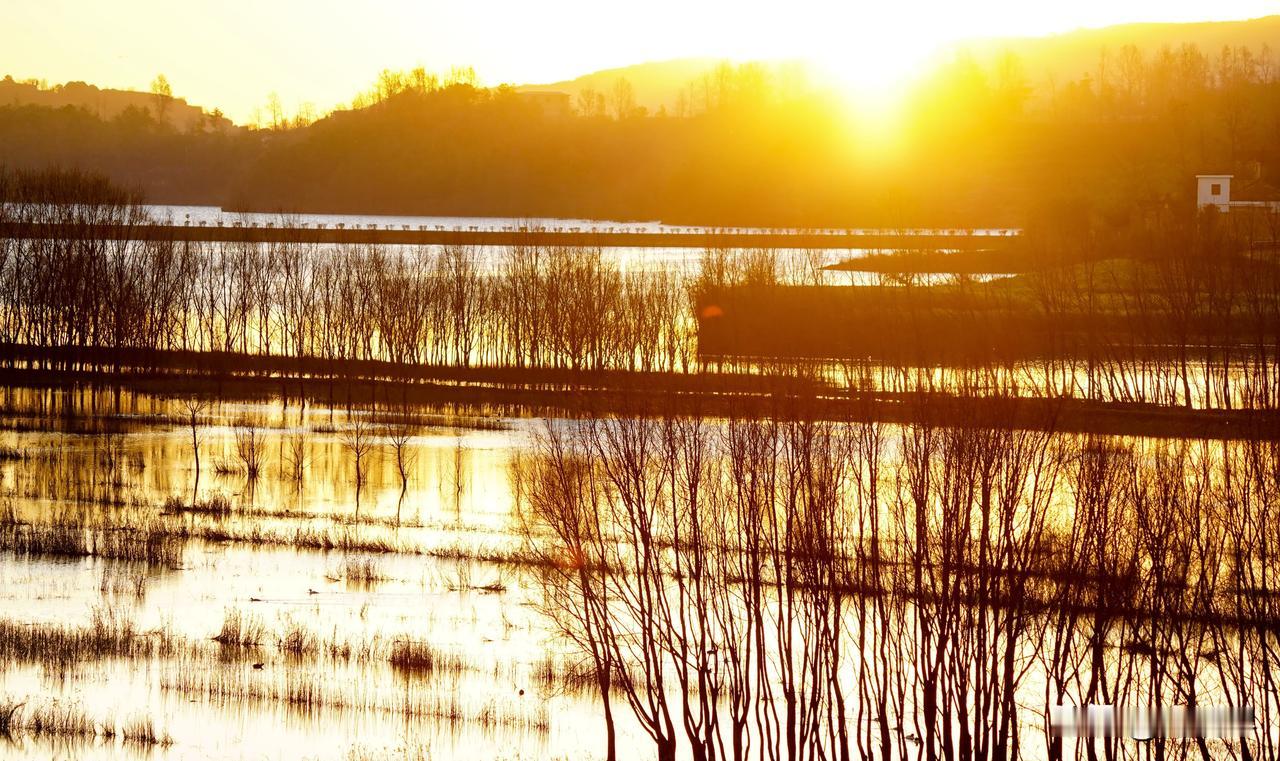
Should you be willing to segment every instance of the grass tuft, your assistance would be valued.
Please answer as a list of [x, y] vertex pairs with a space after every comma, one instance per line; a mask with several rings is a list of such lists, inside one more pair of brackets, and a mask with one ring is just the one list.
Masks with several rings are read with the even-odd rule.
[[[54, 700], [29, 708], [27, 700], [18, 701], [7, 697], [0, 700], [0, 736], [12, 739], [19, 735], [75, 737], [113, 739], [117, 734], [115, 722], [111, 720], [96, 721], [78, 707]], [[163, 746], [171, 745], [174, 741], [167, 733], [158, 731], [151, 717], [136, 716], [121, 726], [120, 733], [126, 742]]]
[[225, 647], [239, 647], [243, 648], [260, 646], [267, 638], [267, 628], [260, 618], [251, 614], [245, 614], [236, 608], [228, 608], [224, 615], [224, 619], [220, 632], [212, 639]]
[[383, 574], [376, 559], [368, 556], [354, 557], [348, 556], [344, 559], [343, 570], [344, 578], [349, 582], [358, 582], [366, 584], [371, 584], [386, 578]]
[[233, 511], [233, 504], [229, 497], [221, 493], [216, 493], [202, 500], [188, 504], [180, 497], [172, 495], [167, 498], [163, 505], [163, 512], [169, 514], [189, 513], [206, 514], [218, 516], [227, 516]]
[[441, 652], [428, 643], [409, 639], [398, 639], [393, 644], [389, 660], [393, 668], [406, 672], [421, 675], [430, 675], [440, 673], [460, 674], [467, 667], [459, 656]]
[[286, 627], [284, 632], [279, 638], [277, 643], [278, 649], [282, 652], [295, 657], [311, 656], [319, 651], [319, 638], [302, 624], [291, 621]]
[[138, 715], [133, 717], [121, 726], [121, 735], [126, 742], [148, 745], [163, 746], [173, 745], [172, 737], [166, 732], [158, 731], [153, 721], [149, 716]]

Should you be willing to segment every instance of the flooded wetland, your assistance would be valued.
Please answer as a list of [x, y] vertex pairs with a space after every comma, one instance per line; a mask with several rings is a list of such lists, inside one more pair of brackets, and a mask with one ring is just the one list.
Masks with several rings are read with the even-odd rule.
[[[717, 735], [785, 743], [788, 711], [804, 716], [795, 742], [845, 738], [917, 752], [929, 709], [923, 698], [963, 701], [986, 695], [986, 721], [1006, 720], [1017, 743], [1047, 752], [1042, 713], [1029, 706], [1111, 689], [1130, 701], [1157, 694], [1163, 679], [1201, 701], [1238, 701], [1274, 712], [1276, 498], [1280, 493], [1280, 450], [1274, 442], [1176, 442], [803, 420], [538, 420], [481, 413], [328, 409], [292, 401], [207, 403], [196, 415], [195, 442], [186, 402], [111, 391], [9, 389], [3, 399], [0, 659], [5, 758], [238, 758], [603, 757], [606, 741], [595, 656], [636, 682], [610, 692], [619, 758], [651, 757], [652, 739], [627, 702], [648, 693]], [[767, 702], [735, 703], [740, 691], [766, 690]], [[644, 672], [645, 656], [672, 659], [655, 674]], [[1167, 656], [1188, 641], [1196, 647], [1189, 661]], [[1257, 742], [1274, 747], [1277, 727], [1267, 723]], [[645, 590], [676, 607], [646, 607]], [[656, 637], [683, 618], [678, 640]]]
[[[380, 423], [364, 462], [358, 513], [348, 414], [271, 404], [212, 405], [196, 422], [202, 468], [197, 479], [187, 415], [176, 402], [108, 393], [16, 391], [5, 395], [3, 423], [3, 635], [3, 694], [15, 720], [6, 754], [42, 759], [63, 742], [112, 756], [343, 758], [366, 737], [376, 750], [402, 738], [424, 751], [488, 747], [488, 755], [543, 756], [555, 736], [550, 717], [587, 711], [591, 705], [556, 687], [556, 649], [533, 611], [513, 516], [507, 470], [528, 422], [438, 417], [413, 421], [413, 436], [402, 445], [404, 481]], [[91, 729], [21, 731], [46, 709], [90, 722]], [[155, 727], [155, 742], [130, 736], [131, 721]], [[247, 454], [244, 431], [252, 431], [258, 455]], [[257, 460], [259, 471], [251, 477], [242, 455]], [[574, 748], [573, 731], [558, 741]]]
[[[95, 203], [0, 206], [14, 220], [0, 256], [0, 750], [5, 758], [234, 759], [761, 759], [1274, 758], [1280, 749], [1280, 311], [1280, 268], [1264, 255], [1205, 257], [1190, 245], [1162, 260], [1088, 259], [1016, 275], [921, 277], [877, 270], [869, 283], [831, 283], [832, 263], [858, 268], [859, 251], [707, 247], [661, 256], [589, 245], [393, 245], [372, 241], [263, 240], [244, 227], [229, 242], [156, 238], [141, 207], [77, 175], [16, 175], [29, 192], [108, 193]], [[1076, 738], [1052, 723], [1056, 706], [1247, 708], [1249, 722], [1223, 727], [1130, 726], [1122, 740]], [[1247, 231], [1171, 227], [1218, 253], [1236, 251]], [[1039, 242], [1002, 241], [1018, 257]]]
[[358, 4], [275, 0], [250, 4], [2, 0], [0, 122], [0, 761], [1280, 761], [1280, 58], [1280, 15], [1248, 19], [1275, 0], [1071, 3], [793, 3], [380, 0]]

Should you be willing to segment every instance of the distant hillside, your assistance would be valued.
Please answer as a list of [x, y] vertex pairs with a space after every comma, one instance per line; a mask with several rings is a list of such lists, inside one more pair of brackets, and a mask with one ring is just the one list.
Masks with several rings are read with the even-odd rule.
[[[1105, 51], [1111, 76], [1118, 73], [1121, 47], [1132, 45], [1148, 58], [1165, 47], [1175, 50], [1185, 44], [1192, 44], [1214, 59], [1224, 46], [1249, 48], [1254, 54], [1270, 48], [1280, 67], [1280, 21], [1280, 15], [1241, 21], [1181, 23], [1138, 23], [1080, 30], [1040, 37], [1009, 37], [966, 40], [941, 54], [944, 59], [958, 50], [970, 53], [987, 66], [1006, 52], [1017, 55], [1029, 84], [1044, 94], [1048, 85], [1097, 76]], [[570, 80], [541, 84], [525, 84], [515, 89], [526, 92], [551, 91], [568, 93], [577, 108], [579, 94], [589, 89], [608, 98], [619, 80], [624, 79], [631, 84], [636, 104], [653, 114], [663, 107], [672, 112], [682, 93], [693, 83], [712, 73], [724, 60], [704, 57], [645, 63], [593, 72]], [[762, 63], [776, 74], [786, 63], [770, 60]]]
[[608, 97], [620, 79], [626, 79], [632, 87], [636, 105], [654, 113], [664, 106], [669, 110], [673, 107], [680, 91], [693, 81], [714, 70], [721, 60], [713, 58], [684, 58], [658, 62], [652, 62], [593, 72], [574, 79], [544, 84], [530, 84], [517, 87], [518, 91], [555, 91], [568, 93], [576, 106], [580, 92], [590, 90]]
[[[159, 108], [159, 102], [155, 94], [127, 90], [105, 89], [79, 81], [58, 85], [45, 89], [33, 82], [19, 82], [6, 75], [0, 82], [0, 106], [14, 106], [31, 105], [55, 108], [70, 106], [83, 109], [102, 120], [112, 120], [131, 108], [147, 112], [154, 118]], [[165, 122], [179, 131], [222, 130], [234, 128], [232, 122], [218, 113], [206, 114], [202, 108], [188, 104], [184, 98], [170, 97], [163, 107]]]
[[[805, 85], [803, 72], [785, 62], [726, 66], [716, 59], [683, 59], [601, 71], [566, 82], [495, 89], [386, 71], [364, 104], [306, 123], [284, 123], [270, 129], [179, 129], [201, 112], [180, 99], [168, 100], [162, 124], [151, 115], [164, 103], [151, 94], [101, 90], [78, 82], [49, 89], [7, 80], [0, 84], [0, 164], [14, 168], [79, 167], [99, 171], [162, 202], [213, 203], [240, 210], [659, 219], [678, 224], [794, 226], [1020, 226], [1038, 215], [1074, 229], [1095, 223], [1118, 227], [1139, 216], [1194, 208], [1194, 175], [1205, 170], [1237, 172], [1280, 187], [1280, 71], [1262, 47], [1280, 35], [1280, 17], [1238, 23], [1133, 25], [1032, 39], [974, 42], [977, 62], [945, 61], [913, 93], [890, 152], [867, 140], [843, 103]], [[992, 59], [1004, 50], [1019, 55], [1026, 82], [1005, 75]], [[1103, 86], [1095, 86], [1101, 50], [1111, 52]], [[1196, 45], [1164, 61], [1157, 50]], [[592, 105], [570, 111], [584, 93]], [[1233, 49], [1223, 67], [1222, 46]]]
[[1179, 23], [1136, 23], [1093, 29], [1082, 29], [1060, 34], [1041, 37], [981, 39], [964, 42], [956, 47], [975, 54], [979, 60], [990, 60], [1006, 52], [1013, 53], [1020, 58], [1026, 75], [1031, 85], [1039, 88], [1051, 83], [1059, 84], [1088, 76], [1096, 79], [1103, 64], [1105, 50], [1108, 76], [1118, 75], [1120, 49], [1130, 44], [1148, 58], [1165, 47], [1175, 50], [1185, 44], [1193, 45], [1212, 58], [1216, 58], [1224, 47], [1245, 47], [1257, 54], [1268, 48], [1274, 57], [1279, 51], [1275, 49], [1280, 43], [1280, 15], [1242, 21]]

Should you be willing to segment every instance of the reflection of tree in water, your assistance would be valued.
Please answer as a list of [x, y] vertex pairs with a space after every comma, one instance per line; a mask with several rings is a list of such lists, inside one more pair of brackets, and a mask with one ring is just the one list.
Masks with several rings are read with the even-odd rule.
[[402, 414], [402, 420], [387, 423], [384, 427], [384, 435], [393, 460], [400, 483], [400, 490], [397, 502], [396, 520], [399, 525], [411, 474], [417, 463], [417, 451], [414, 447], [415, 429], [409, 422], [408, 414]]
[[[592, 666], [611, 740], [617, 710], [626, 709], [653, 739], [660, 759], [687, 747], [694, 757], [830, 758], [877, 757], [971, 758], [1064, 757], [1085, 750], [1051, 737], [1045, 724], [1048, 705], [1254, 705], [1260, 725], [1244, 739], [1253, 758], [1274, 756], [1280, 601], [1274, 545], [1280, 538], [1280, 446], [1273, 442], [1143, 441], [1003, 429], [998, 416], [943, 428], [924, 416], [901, 428], [875, 423], [816, 421], [799, 404], [765, 420], [589, 417], [542, 433], [533, 459], [520, 465], [529, 548], [544, 560], [544, 608]], [[1170, 756], [1227, 757], [1245, 752], [1237, 740], [1152, 741], [1152, 749]], [[1134, 752], [1119, 742], [1107, 754]]]
[[354, 471], [355, 505], [355, 519], [359, 519], [362, 492], [367, 478], [368, 458], [374, 453], [375, 447], [374, 433], [369, 422], [359, 415], [354, 415], [340, 433], [340, 440], [343, 448], [351, 459]]
[[452, 451], [452, 456], [449, 461], [448, 472], [445, 478], [441, 480], [441, 486], [448, 490], [447, 497], [457, 519], [461, 521], [463, 496], [469, 487], [468, 480], [468, 474], [470, 467], [470, 450], [465, 446], [463, 437], [460, 433], [456, 438]]

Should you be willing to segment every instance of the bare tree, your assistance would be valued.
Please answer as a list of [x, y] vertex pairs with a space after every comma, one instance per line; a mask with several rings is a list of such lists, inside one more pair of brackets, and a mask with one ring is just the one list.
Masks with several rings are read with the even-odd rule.
[[193, 487], [193, 504], [196, 498], [201, 471], [198, 431], [199, 418], [204, 414], [211, 404], [208, 399], [193, 396], [182, 400], [181, 405], [186, 414], [186, 418], [190, 428], [195, 466], [195, 475]]
[[256, 481], [261, 472], [264, 449], [263, 444], [264, 437], [260, 430], [253, 423], [242, 423], [236, 427], [234, 435], [236, 451], [236, 456], [240, 461], [247, 479], [251, 482]]

